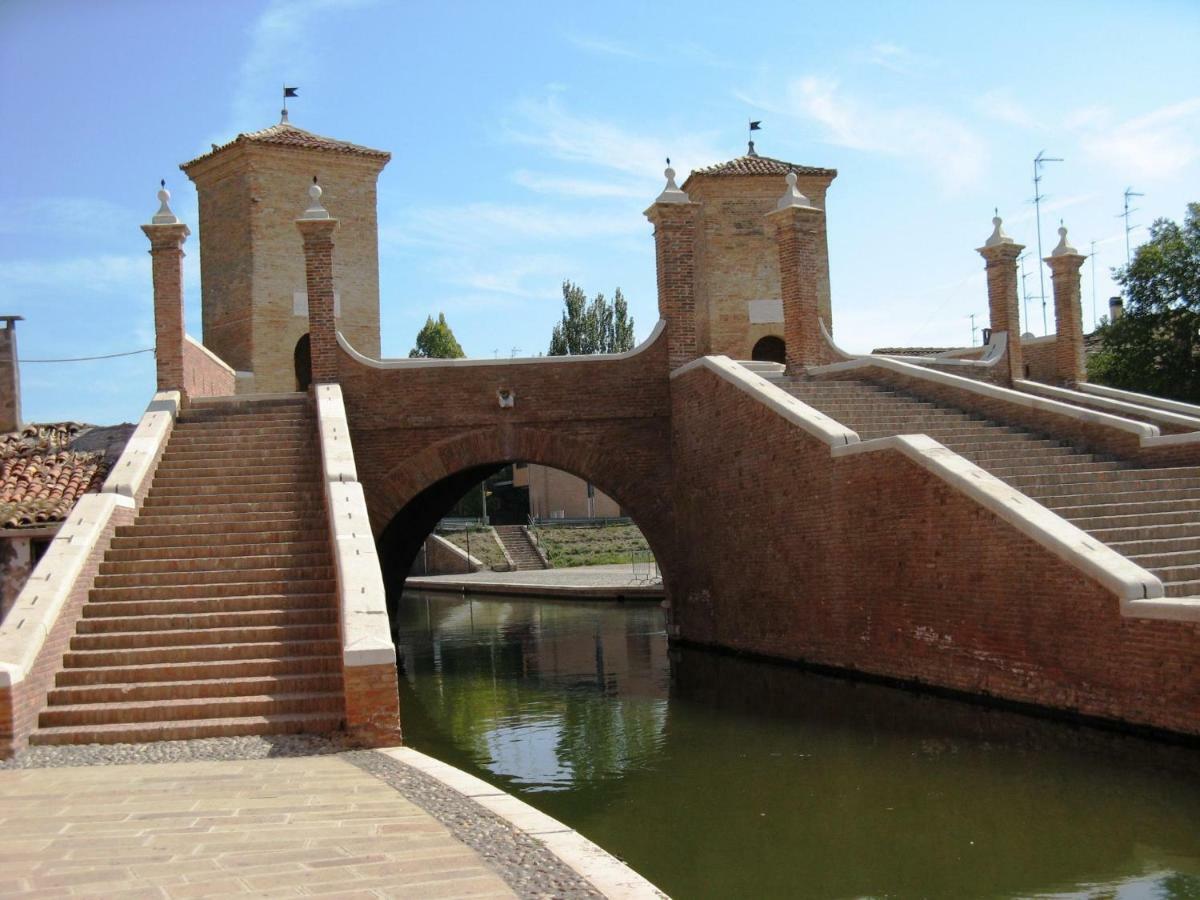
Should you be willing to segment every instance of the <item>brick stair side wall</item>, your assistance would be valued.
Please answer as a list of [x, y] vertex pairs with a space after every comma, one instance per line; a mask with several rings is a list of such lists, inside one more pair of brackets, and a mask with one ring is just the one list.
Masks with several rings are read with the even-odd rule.
[[1121, 597], [975, 500], [895, 450], [831, 455], [831, 445], [798, 426], [783, 413], [702, 367], [677, 374], [672, 383], [679, 561], [671, 593], [670, 628], [682, 640], [1052, 709], [1068, 714], [1191, 735], [1200, 734], [1200, 623], [1123, 617]]
[[[8, 758], [26, 746], [60, 669], [66, 651], [117, 527], [131, 524], [149, 489], [177, 417], [181, 398], [177, 392], [160, 392], [154, 397], [103, 486], [101, 498], [89, 494], [82, 498], [67, 519], [67, 524], [44, 555], [14, 605], [15, 610], [23, 605], [23, 598], [34, 599], [36, 592], [50, 593], [45, 588], [56, 571], [68, 564], [63, 554], [75, 537], [69, 533], [72, 520], [80, 517], [82, 510], [93, 509], [106, 519], [92, 529], [91, 545], [84, 563], [70, 584], [61, 586], [67, 593], [56, 615], [36, 625], [47, 634], [27, 671], [3, 658], [0, 664], [8, 663], [7, 684], [0, 685], [0, 758]], [[43, 601], [48, 609], [52, 601], [46, 596]], [[5, 629], [17, 624], [4, 621]]]
[[210, 350], [190, 336], [185, 336], [183, 350], [184, 390], [189, 398], [216, 397], [230, 396], [235, 393], [237, 377], [234, 369], [222, 361]]

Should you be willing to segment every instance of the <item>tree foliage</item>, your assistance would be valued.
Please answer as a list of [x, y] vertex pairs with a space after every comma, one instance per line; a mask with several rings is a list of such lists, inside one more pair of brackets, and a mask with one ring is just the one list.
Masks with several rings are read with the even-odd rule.
[[1115, 322], [1105, 321], [1098, 330], [1103, 348], [1089, 359], [1089, 379], [1100, 384], [1196, 403], [1200, 401], [1200, 203], [1190, 203], [1182, 227], [1169, 219], [1159, 219], [1151, 226], [1149, 240], [1138, 248], [1130, 264], [1114, 271], [1114, 279], [1124, 287], [1125, 313]]
[[417, 334], [414, 347], [409, 354], [409, 358], [462, 358], [466, 355], [446, 321], [444, 313], [439, 313], [436, 323], [432, 316], [427, 317], [426, 323]]
[[563, 292], [564, 310], [561, 322], [554, 327], [548, 353], [552, 356], [626, 352], [634, 347], [634, 322], [628, 315], [627, 303], [618, 287], [611, 303], [599, 292], [589, 304], [583, 289], [569, 281], [564, 281], [562, 288]]

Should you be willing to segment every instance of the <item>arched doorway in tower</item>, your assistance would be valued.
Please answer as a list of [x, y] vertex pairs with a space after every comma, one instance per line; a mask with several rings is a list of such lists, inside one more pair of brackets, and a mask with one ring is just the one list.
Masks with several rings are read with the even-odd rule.
[[306, 333], [298, 340], [294, 350], [294, 368], [297, 386], [297, 390], [303, 392], [307, 391], [312, 381], [310, 334]]
[[752, 350], [751, 359], [755, 361], [764, 361], [780, 363], [786, 363], [786, 344], [782, 338], [774, 335], [768, 335], [758, 340]]

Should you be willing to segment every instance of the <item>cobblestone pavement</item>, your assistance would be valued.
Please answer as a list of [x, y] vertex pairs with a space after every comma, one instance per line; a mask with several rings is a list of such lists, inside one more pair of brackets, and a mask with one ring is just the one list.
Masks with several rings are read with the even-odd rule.
[[312, 896], [345, 897], [541, 897], [592, 898], [601, 896], [581, 877], [533, 839], [465, 797], [411, 767], [374, 751], [337, 752], [345, 747], [322, 738], [239, 738], [143, 745], [36, 748], [0, 772], [0, 825], [8, 836], [0, 849], [0, 895], [137, 897]]

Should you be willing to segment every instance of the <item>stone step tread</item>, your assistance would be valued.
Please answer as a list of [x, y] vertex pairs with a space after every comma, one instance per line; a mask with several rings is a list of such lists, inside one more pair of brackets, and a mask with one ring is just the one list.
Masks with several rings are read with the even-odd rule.
[[247, 582], [226, 582], [214, 584], [157, 585], [94, 587], [89, 595], [91, 600], [101, 602], [119, 600], [163, 599], [168, 600], [250, 596], [262, 594], [291, 594], [334, 593], [336, 589], [336, 580], [325, 579]]
[[335, 622], [311, 624], [262, 625], [233, 627], [205, 627], [175, 628], [164, 630], [141, 630], [75, 634], [70, 640], [69, 646], [72, 651], [111, 649], [115, 650], [149, 648], [190, 647], [214, 645], [255, 644], [296, 640], [336, 640], [339, 630]]
[[[266, 570], [326, 567], [333, 565], [328, 547], [319, 547], [309, 552], [275, 552], [245, 553], [246, 548], [232, 545], [228, 554], [187, 557], [155, 556], [152, 551], [133, 551], [141, 556], [130, 559], [111, 559], [108, 553], [98, 569], [100, 575], [147, 574], [161, 574], [239, 570]], [[211, 552], [211, 548], [202, 545], [204, 552]]]
[[218, 567], [214, 569], [195, 571], [139, 572], [120, 574], [99, 574], [94, 580], [94, 589], [122, 587], [154, 587], [228, 584], [232, 582], [255, 583], [283, 580], [307, 581], [332, 579], [335, 574], [332, 564], [318, 565], [296, 565], [251, 567], [234, 569]]
[[248, 696], [280, 693], [335, 692], [342, 690], [340, 674], [336, 672], [281, 674], [227, 678], [222, 677], [194, 680], [115, 682], [58, 686], [50, 690], [47, 701], [50, 706], [119, 702], [137, 702], [162, 699]]
[[168, 722], [158, 724], [75, 726], [38, 729], [30, 735], [30, 743], [40, 745], [82, 743], [139, 743], [164, 740], [181, 740], [207, 737], [291, 733], [321, 733], [337, 731], [342, 724], [342, 716], [323, 713], [290, 713], [286, 714]]
[[183, 599], [143, 599], [102, 601], [90, 600], [82, 606], [82, 619], [134, 616], [206, 615], [214, 613], [225, 613], [337, 608], [337, 597], [332, 593], [295, 593], [291, 594], [255, 594], [239, 596], [211, 597]]
[[1172, 523], [1138, 525], [1134, 524], [1100, 527], [1092, 526], [1087, 529], [1093, 536], [1114, 546], [1133, 542], [1162, 540], [1166, 539], [1193, 538], [1200, 539], [1200, 516], [1193, 516], [1189, 520]]
[[265, 626], [336, 625], [338, 621], [338, 610], [332, 605], [289, 609], [237, 610], [170, 614], [156, 613], [144, 614], [128, 613], [115, 615], [82, 617], [77, 624], [77, 635], [107, 634], [193, 630], [221, 630], [239, 628], [260, 628]]
[[63, 657], [64, 667], [89, 669], [121, 667], [154, 663], [195, 663], [270, 658], [282, 660], [310, 656], [330, 656], [341, 652], [341, 642], [336, 640], [293, 640], [285, 642], [241, 642], [229, 644], [176, 645], [165, 647], [128, 648], [83, 650], [68, 650]]
[[328, 714], [340, 714], [343, 699], [338, 691], [285, 694], [242, 695], [227, 697], [204, 697], [141, 701], [113, 701], [77, 704], [59, 704], [46, 707], [39, 716], [39, 727], [56, 727], [125, 724], [230, 718], [251, 715], [324, 712]]
[[114, 538], [104, 560], [112, 562], [158, 561], [162, 560], [187, 561], [197, 560], [221, 547], [231, 547], [238, 550], [237, 557], [273, 557], [330, 554], [329, 542], [316, 539], [304, 541], [290, 540], [259, 540], [248, 544], [242, 535], [240, 541], [231, 540], [223, 543], [200, 539], [184, 544], [177, 542], [155, 546], [129, 546], [127, 542], [136, 539], [126, 538]]
[[117, 683], [165, 682], [176, 680], [224, 680], [240, 677], [277, 677], [308, 674], [335, 674], [340, 677], [342, 661], [339, 654], [293, 656], [287, 657], [271, 656], [172, 662], [155, 662], [91, 667], [79, 666], [65, 668], [56, 673], [55, 682], [59, 687], [72, 686], [103, 685]]

